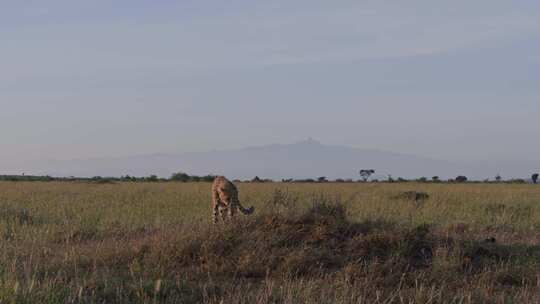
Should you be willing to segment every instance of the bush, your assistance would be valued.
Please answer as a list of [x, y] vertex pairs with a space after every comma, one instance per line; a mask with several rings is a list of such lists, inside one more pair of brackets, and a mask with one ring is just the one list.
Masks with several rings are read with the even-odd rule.
[[467, 180], [469, 179], [465, 176], [458, 176], [455, 178], [455, 182], [462, 183], [469, 181]]
[[145, 179], [148, 181], [151, 182], [158, 182], [159, 180], [157, 176], [155, 175], [151, 175]]
[[188, 174], [181, 172], [177, 172], [179, 173], [175, 173], [171, 176], [170, 180], [175, 181], [184, 182], [188, 182], [192, 180], [192, 176], [191, 178]]
[[430, 195], [424, 192], [410, 191], [405, 191], [393, 197], [394, 199], [409, 200], [419, 201], [428, 199]]

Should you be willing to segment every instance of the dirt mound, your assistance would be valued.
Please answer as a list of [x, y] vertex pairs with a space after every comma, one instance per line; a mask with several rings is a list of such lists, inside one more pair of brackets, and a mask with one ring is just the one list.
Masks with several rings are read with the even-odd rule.
[[217, 227], [186, 242], [176, 258], [180, 267], [197, 268], [203, 272], [219, 275], [249, 278], [278, 277], [294, 277], [330, 274], [373, 261], [380, 263], [390, 262], [395, 269], [428, 267], [431, 263], [434, 243], [428, 227], [423, 226], [407, 231], [398, 230], [394, 225], [382, 222], [372, 222], [352, 223], [347, 219], [345, 207], [338, 205], [318, 204], [303, 214], [295, 216], [271, 215], [263, 215], [234, 224]]

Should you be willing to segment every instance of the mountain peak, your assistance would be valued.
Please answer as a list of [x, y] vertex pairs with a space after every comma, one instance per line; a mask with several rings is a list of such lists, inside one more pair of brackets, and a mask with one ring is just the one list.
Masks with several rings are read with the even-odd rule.
[[179, 171], [197, 175], [220, 174], [234, 178], [249, 179], [256, 175], [278, 180], [284, 178], [302, 178], [324, 176], [331, 178], [357, 178], [358, 170], [362, 168], [373, 168], [383, 177], [390, 173], [392, 176], [410, 178], [424, 176], [454, 177], [458, 175], [477, 176], [486, 174], [476, 172], [471, 167], [417, 156], [374, 150], [365, 150], [346, 146], [326, 145], [310, 137], [304, 140], [291, 144], [277, 144], [209, 152], [196, 152], [173, 155], [164, 154], [142, 155], [131, 157], [59, 162], [43, 164], [38, 171], [57, 176], [118, 176], [128, 174], [134, 176], [148, 176], [152, 174], [165, 177]]
[[309, 137], [305, 140], [303, 140], [296, 143], [298, 145], [303, 145], [316, 146], [320, 146], [323, 144], [317, 140], [316, 140], [311, 137]]

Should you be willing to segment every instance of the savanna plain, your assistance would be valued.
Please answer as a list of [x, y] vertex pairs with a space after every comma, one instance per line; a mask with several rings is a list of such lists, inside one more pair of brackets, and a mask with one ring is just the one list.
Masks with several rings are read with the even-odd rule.
[[211, 224], [210, 183], [143, 182], [93, 183], [89, 182], [0, 182], [0, 303], [509, 303], [540, 303], [540, 186], [523, 184], [349, 183], [238, 183], [241, 204], [255, 207], [255, 213], [249, 216], [237, 215], [234, 221]]

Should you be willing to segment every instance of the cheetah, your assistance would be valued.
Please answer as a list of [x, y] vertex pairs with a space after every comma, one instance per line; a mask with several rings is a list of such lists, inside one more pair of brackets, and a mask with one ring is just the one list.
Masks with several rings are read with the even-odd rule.
[[221, 213], [222, 220], [225, 221], [226, 217], [225, 211], [227, 211], [229, 218], [233, 218], [236, 212], [236, 209], [240, 210], [243, 214], [248, 215], [254, 213], [254, 207], [244, 208], [239, 201], [238, 196], [238, 191], [236, 187], [233, 183], [223, 176], [217, 176], [214, 180], [212, 187], [212, 198], [213, 218], [213, 222], [216, 223], [218, 222], [218, 213]]

